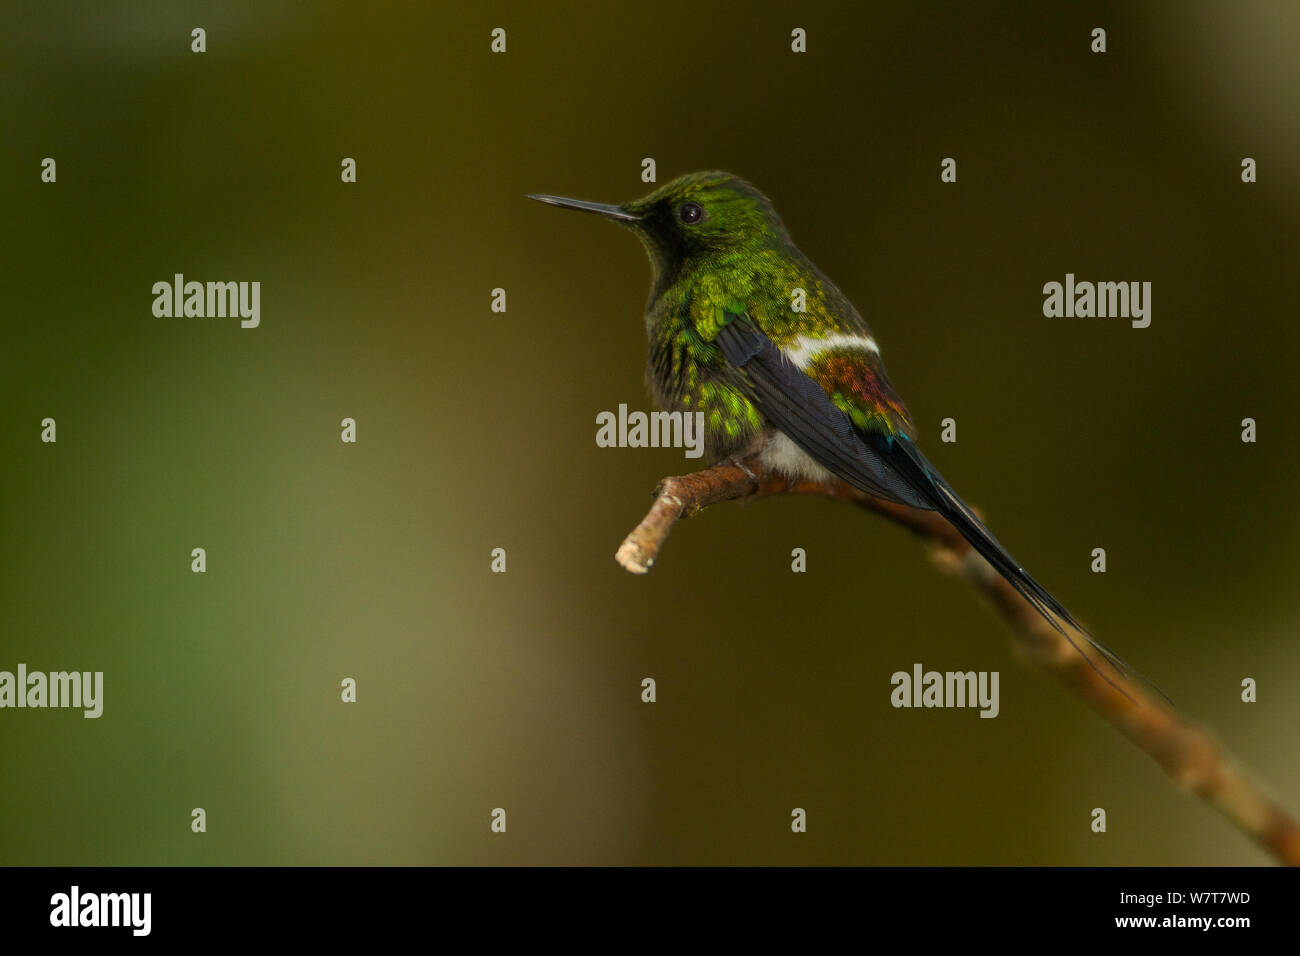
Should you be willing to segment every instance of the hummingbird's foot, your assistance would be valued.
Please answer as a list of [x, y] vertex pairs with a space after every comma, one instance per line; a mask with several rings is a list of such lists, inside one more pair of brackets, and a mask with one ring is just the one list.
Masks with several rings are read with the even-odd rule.
[[719, 466], [737, 468], [744, 472], [749, 479], [757, 486], [760, 480], [758, 474], [747, 464], [748, 458], [740, 455], [734, 455], [724, 459], [719, 462]]

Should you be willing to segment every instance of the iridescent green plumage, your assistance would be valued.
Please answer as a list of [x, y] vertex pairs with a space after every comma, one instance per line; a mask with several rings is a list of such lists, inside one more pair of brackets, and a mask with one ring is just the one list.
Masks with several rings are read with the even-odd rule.
[[[683, 176], [641, 199], [618, 207], [548, 196], [532, 196], [543, 202], [605, 215], [636, 233], [649, 253], [654, 279], [646, 310], [649, 386], [660, 408], [704, 412], [706, 449], [713, 458], [751, 458], [766, 470], [794, 478], [839, 479], [873, 495], [917, 508], [938, 511], [1043, 617], [1069, 639], [1067, 627], [1088, 636], [1062, 604], [1028, 574], [997, 541], [915, 445], [916, 432], [906, 408], [891, 385], [870, 329], [844, 295], [794, 244], [770, 202], [751, 185], [727, 173], [711, 172]], [[1117, 656], [1089, 636], [1088, 640], [1116, 667], [1129, 670]]]
[[[649, 254], [655, 277], [645, 315], [650, 345], [647, 380], [661, 407], [704, 411], [710, 451], [717, 457], [741, 453], [761, 431], [761, 418], [748, 394], [734, 383], [715, 339], [728, 314], [744, 314], [779, 347], [836, 334], [871, 340], [868, 326], [840, 291], [798, 250], [771, 204], [752, 186], [725, 173], [708, 172], [682, 177], [621, 209], [639, 219], [623, 223], [639, 235]], [[890, 433], [915, 434], [904, 404], [891, 387], [877, 350], [857, 349], [852, 360], [864, 373], [850, 374], [845, 363], [819, 363], [806, 371], [834, 393], [834, 401], [857, 422]], [[677, 212], [684, 203], [696, 203], [705, 211], [700, 222], [684, 224]]]

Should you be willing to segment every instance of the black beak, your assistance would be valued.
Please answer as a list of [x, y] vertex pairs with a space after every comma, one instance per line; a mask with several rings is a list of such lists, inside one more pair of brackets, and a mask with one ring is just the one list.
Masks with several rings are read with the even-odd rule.
[[527, 198], [558, 207], [598, 214], [617, 221], [632, 222], [639, 221], [641, 217], [627, 213], [619, 206], [548, 195], [530, 194]]

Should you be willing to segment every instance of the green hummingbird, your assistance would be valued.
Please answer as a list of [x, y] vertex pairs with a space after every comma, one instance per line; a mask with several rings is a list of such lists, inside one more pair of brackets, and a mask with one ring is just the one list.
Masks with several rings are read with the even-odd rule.
[[543, 203], [600, 215], [635, 232], [649, 255], [653, 278], [645, 313], [649, 345], [647, 380], [660, 409], [704, 412], [706, 456], [738, 462], [753, 455], [765, 470], [791, 478], [828, 481], [834, 476], [871, 495], [940, 514], [1059, 632], [1074, 644], [1063, 625], [1081, 634], [1122, 676], [1133, 672], [1121, 658], [1086, 632], [1065, 607], [1021, 567], [917, 447], [914, 421], [887, 376], [879, 347], [868, 326], [849, 300], [795, 245], [771, 202], [750, 183], [722, 171], [684, 175], [640, 199], [619, 206], [547, 195], [528, 196]]

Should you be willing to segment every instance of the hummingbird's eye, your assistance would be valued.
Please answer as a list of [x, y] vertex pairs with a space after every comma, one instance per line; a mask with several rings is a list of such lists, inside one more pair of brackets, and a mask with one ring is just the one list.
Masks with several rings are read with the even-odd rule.
[[680, 206], [678, 211], [679, 217], [683, 223], [690, 224], [698, 223], [703, 218], [704, 212], [703, 208], [700, 204], [693, 202], [686, 202]]

